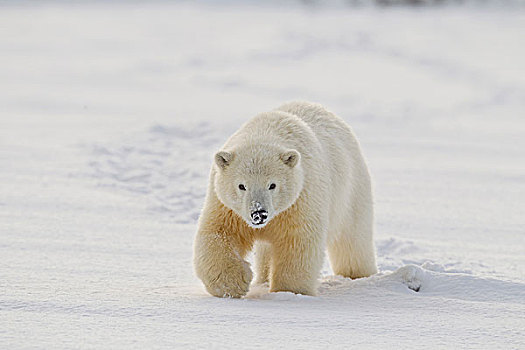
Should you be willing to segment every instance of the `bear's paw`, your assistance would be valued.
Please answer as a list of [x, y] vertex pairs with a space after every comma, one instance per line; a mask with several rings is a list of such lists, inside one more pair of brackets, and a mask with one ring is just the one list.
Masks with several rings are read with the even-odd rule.
[[253, 277], [252, 272], [250, 268], [250, 264], [244, 261], [240, 261], [240, 264], [233, 264], [222, 270], [216, 277], [212, 279], [205, 285], [209, 293], [217, 297], [232, 298], [240, 298], [246, 295], [249, 289], [249, 286]]

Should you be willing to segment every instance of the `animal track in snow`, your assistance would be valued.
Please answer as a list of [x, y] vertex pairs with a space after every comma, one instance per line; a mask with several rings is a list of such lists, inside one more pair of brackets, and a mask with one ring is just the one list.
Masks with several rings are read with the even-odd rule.
[[95, 144], [92, 148], [92, 160], [89, 164], [91, 176], [95, 178], [100, 186], [126, 191], [135, 195], [147, 197], [148, 202], [147, 208], [154, 212], [166, 214], [177, 223], [192, 223], [197, 220], [205, 193], [212, 152], [219, 146], [220, 136], [212, 125], [205, 123], [182, 126], [170, 126], [156, 125], [150, 128], [146, 133], [137, 135], [130, 139], [108, 145]]

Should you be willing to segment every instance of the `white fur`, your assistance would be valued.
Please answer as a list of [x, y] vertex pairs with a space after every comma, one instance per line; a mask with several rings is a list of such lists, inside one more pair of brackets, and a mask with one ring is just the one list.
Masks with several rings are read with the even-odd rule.
[[[373, 239], [373, 211], [370, 178], [357, 141], [350, 128], [344, 121], [319, 105], [305, 102], [292, 102], [267, 113], [260, 114], [249, 121], [236, 132], [216, 155], [211, 172], [207, 195], [195, 242], [194, 264], [197, 275], [212, 295], [236, 297], [245, 296], [252, 278], [251, 270], [244, 258], [257, 240], [256, 257], [257, 283], [270, 282], [270, 291], [288, 291], [312, 295], [316, 294], [319, 273], [323, 262], [325, 248], [327, 248], [334, 273], [353, 278], [369, 276], [377, 272]], [[257, 226], [252, 219], [253, 212], [262, 208], [267, 212], [268, 220]], [[269, 189], [272, 183], [277, 184], [274, 190]], [[239, 189], [241, 183], [246, 190]]]

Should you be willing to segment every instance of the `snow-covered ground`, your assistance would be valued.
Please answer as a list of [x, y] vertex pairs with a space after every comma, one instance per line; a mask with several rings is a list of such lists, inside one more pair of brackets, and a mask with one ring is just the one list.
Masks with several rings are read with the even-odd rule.
[[[234, 5], [154, 2], [148, 5], [117, 3], [0, 3], [0, 349], [54, 349], [291, 348], [525, 348], [525, 13], [521, 7], [455, 6], [420, 8], [326, 7]], [[380, 274], [356, 281], [334, 276], [326, 263], [318, 298], [286, 293], [269, 294], [264, 286], [254, 286], [248, 297], [239, 301], [209, 297], [192, 272], [192, 242], [213, 153], [238, 126], [252, 116], [293, 98], [320, 102], [350, 122], [359, 138], [373, 176], [376, 208], [376, 241]]]

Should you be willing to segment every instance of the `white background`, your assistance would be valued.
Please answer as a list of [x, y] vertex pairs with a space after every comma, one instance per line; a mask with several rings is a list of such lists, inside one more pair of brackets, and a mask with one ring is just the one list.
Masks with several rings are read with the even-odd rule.
[[[437, 348], [524, 348], [525, 342], [525, 13], [520, 6], [373, 7], [278, 5], [191, 3], [45, 3], [0, 3], [0, 349], [82, 349], [263, 348]], [[374, 180], [379, 275], [356, 281], [333, 276], [328, 263], [324, 266], [319, 298], [284, 293], [269, 294], [264, 286], [254, 286], [248, 297], [239, 301], [209, 297], [192, 271], [192, 244], [213, 154], [233, 131], [249, 118], [295, 98], [319, 102], [345, 119], [357, 133]]]

